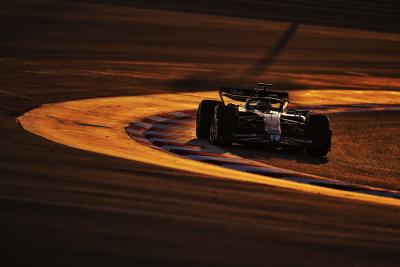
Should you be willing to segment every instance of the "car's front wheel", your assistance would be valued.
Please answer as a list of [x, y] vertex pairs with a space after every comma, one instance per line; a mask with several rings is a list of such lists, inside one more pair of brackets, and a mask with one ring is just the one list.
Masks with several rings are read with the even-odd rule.
[[233, 106], [220, 104], [215, 107], [215, 111], [214, 118], [212, 122], [210, 127], [209, 138], [211, 143], [217, 145], [232, 145], [232, 134], [236, 126], [237, 120], [237, 109]]

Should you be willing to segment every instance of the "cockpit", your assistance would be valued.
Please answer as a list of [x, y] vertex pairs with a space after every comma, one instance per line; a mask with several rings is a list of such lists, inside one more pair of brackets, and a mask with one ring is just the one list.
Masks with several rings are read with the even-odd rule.
[[245, 109], [249, 111], [252, 110], [258, 110], [262, 112], [268, 112], [273, 111], [278, 112], [282, 112], [286, 109], [287, 103], [286, 101], [268, 97], [252, 97], [254, 98], [249, 98], [246, 102], [244, 106]]

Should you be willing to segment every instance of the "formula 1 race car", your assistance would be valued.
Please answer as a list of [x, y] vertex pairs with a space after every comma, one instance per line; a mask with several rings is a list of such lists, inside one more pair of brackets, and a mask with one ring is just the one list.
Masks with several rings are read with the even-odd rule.
[[[212, 144], [217, 145], [230, 145], [233, 143], [267, 143], [276, 147], [295, 146], [305, 149], [310, 156], [324, 157], [331, 150], [331, 140], [332, 132], [329, 126], [329, 120], [326, 115], [314, 114], [310, 111], [304, 110], [287, 109], [289, 101], [289, 96], [287, 92], [274, 92], [270, 91], [271, 84], [259, 83], [255, 89], [244, 89], [225, 87], [220, 87], [219, 94], [221, 101], [211, 100], [202, 100], [198, 107], [196, 121], [196, 136], [201, 139], [209, 139]], [[240, 103], [225, 103], [225, 97], [232, 101]]]

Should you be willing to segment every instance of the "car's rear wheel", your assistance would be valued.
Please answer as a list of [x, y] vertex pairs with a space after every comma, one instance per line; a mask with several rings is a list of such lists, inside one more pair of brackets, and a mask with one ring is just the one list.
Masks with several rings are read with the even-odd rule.
[[312, 143], [311, 146], [306, 149], [308, 155], [318, 157], [322, 157], [327, 155], [331, 148], [331, 142], [332, 132], [329, 127], [329, 120], [326, 115], [312, 114], [309, 118], [305, 130], [305, 137], [313, 142]]
[[208, 139], [209, 137], [210, 127], [214, 117], [215, 107], [219, 104], [221, 104], [221, 101], [209, 100], [202, 100], [198, 107], [196, 119], [196, 136], [201, 139]]
[[237, 109], [233, 106], [220, 104], [215, 107], [215, 112], [214, 119], [211, 125], [209, 134], [210, 142], [215, 145], [232, 145], [232, 133], [234, 132], [237, 122], [237, 113], [238, 113]]

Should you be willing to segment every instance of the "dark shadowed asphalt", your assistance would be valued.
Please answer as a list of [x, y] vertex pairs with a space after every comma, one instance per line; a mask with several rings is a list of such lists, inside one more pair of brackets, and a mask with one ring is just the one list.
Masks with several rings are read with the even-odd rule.
[[[42, 103], [106, 96], [145, 94], [176, 90], [211, 89], [222, 81], [231, 81], [257, 64], [282, 36], [291, 22], [284, 19], [293, 15], [300, 24], [309, 21], [314, 24], [300, 27], [270, 69], [273, 79], [294, 87], [311, 81], [318, 81], [330, 88], [353, 86], [379, 89], [398, 88], [399, 47], [397, 3], [388, 1], [378, 7], [372, 4], [353, 1], [360, 9], [343, 11], [339, 0], [323, 5], [309, 0], [305, 6], [289, 1], [282, 2], [281, 6], [265, 3], [270, 9], [256, 13], [270, 14], [265, 18], [281, 22], [268, 21], [264, 24], [243, 18], [265, 2], [259, 0], [242, 11], [241, 5], [226, 1], [218, 7], [212, 3], [181, 6], [177, 0], [168, 6], [162, 1], [152, 1], [151, 5], [139, 0], [134, 6], [92, 3], [17, 0], [2, 3], [1, 15], [0, 70], [0, 210], [1, 259], [4, 266], [32, 265], [91, 266], [284, 266], [398, 266], [400, 241], [400, 214], [397, 208], [343, 200], [276, 188], [216, 179], [76, 150], [50, 142], [21, 130], [14, 118]], [[346, 29], [325, 29], [318, 26], [348, 26], [354, 23], [361, 26], [368, 19], [371, 29], [389, 33], [353, 31], [362, 27], [353, 27], [350, 36]], [[210, 16], [206, 14], [221, 14], [233, 17]], [[360, 77], [350, 71], [369, 75]], [[319, 75], [332, 74], [328, 80]], [[260, 74], [263, 79], [271, 74]], [[338, 82], [337, 77], [347, 77]], [[305, 9], [308, 13], [297, 12]]]

